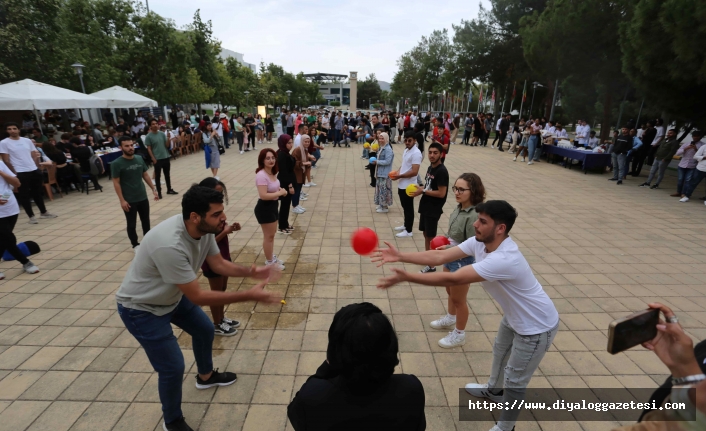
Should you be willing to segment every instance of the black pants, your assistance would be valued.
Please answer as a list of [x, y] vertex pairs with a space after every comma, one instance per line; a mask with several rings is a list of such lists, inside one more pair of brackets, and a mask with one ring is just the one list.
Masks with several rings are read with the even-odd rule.
[[278, 225], [279, 230], [285, 230], [289, 228], [289, 224], [288, 219], [291, 205], [292, 201], [292, 194], [288, 194], [280, 198], [280, 203]]
[[17, 246], [17, 242], [13, 231], [19, 215], [14, 215], [8, 217], [0, 218], [0, 257], [7, 251], [18, 261], [23, 265], [27, 263], [28, 261], [27, 257], [21, 252]]
[[659, 145], [655, 146], [650, 146], [650, 147], [647, 152], [647, 164], [651, 166], [653, 165], [656, 153], [659, 147]]
[[243, 149], [244, 136], [243, 132], [235, 132], [235, 137], [237, 141], [239, 149], [239, 151], [242, 151]]
[[[502, 150], [503, 144], [507, 136], [507, 132], [498, 132], [500, 133], [498, 147], [499, 150]], [[498, 139], [497, 135], [496, 138], [497, 139]]]
[[646, 158], [650, 149], [648, 148], [642, 149], [644, 148], [640, 148], [633, 156], [632, 161], [631, 172], [632, 176], [639, 176], [642, 168], [645, 162], [645, 158]]
[[172, 190], [171, 186], [170, 171], [170, 158], [156, 160], [157, 161], [154, 166], [155, 172], [155, 177], [156, 189], [161, 197], [161, 177], [162, 169], [164, 172], [167, 189], [167, 191]]
[[[369, 172], [371, 181], [370, 183], [374, 188], [376, 185], [376, 179], [375, 175], [376, 165], [370, 164], [368, 166], [369, 168]], [[369, 152], [369, 157], [377, 157], [377, 152], [371, 152], [373, 151]]]
[[17, 192], [17, 198], [19, 202], [24, 209], [28, 217], [34, 217], [31, 201], [32, 198], [42, 214], [47, 212], [43, 198], [43, 176], [39, 170], [17, 173], [17, 177], [22, 184]]
[[470, 131], [464, 130], [464, 136], [463, 134], [462, 144], [468, 145], [469, 143], [470, 138], [472, 134], [472, 131]]
[[292, 126], [290, 127], [286, 127], [286, 132], [290, 137], [294, 138], [294, 127]]
[[137, 215], [139, 214], [143, 232], [143, 237], [150, 231], [149, 206], [149, 200], [145, 198], [145, 200], [133, 203], [129, 203], [131, 209], [125, 213], [127, 224], [127, 234], [133, 247], [139, 245], [136, 229]]
[[251, 143], [253, 149], [255, 149], [255, 143], [256, 131], [254, 128], [251, 133], [248, 134], [248, 148]]
[[404, 222], [405, 230], [410, 233], [413, 231], [414, 217], [414, 199], [406, 194], [406, 189], [398, 189], [398, 194], [403, 211], [404, 215]]

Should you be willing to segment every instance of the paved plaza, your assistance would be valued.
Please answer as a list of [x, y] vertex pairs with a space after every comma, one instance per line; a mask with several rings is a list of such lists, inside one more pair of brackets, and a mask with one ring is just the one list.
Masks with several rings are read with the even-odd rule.
[[[326, 148], [315, 177], [304, 215], [291, 216], [297, 231], [291, 236], [276, 235], [275, 252], [287, 265], [281, 280], [267, 287], [284, 295], [287, 305], [234, 304], [227, 308], [228, 316], [244, 323], [235, 337], [215, 337], [214, 366], [239, 374], [233, 386], [199, 391], [194, 386], [195, 369], [189, 336], [176, 330], [187, 364], [183, 400], [186, 419], [195, 430], [290, 430], [285, 409], [297, 390], [325, 359], [327, 331], [336, 310], [347, 304], [369, 300], [390, 316], [399, 337], [401, 363], [396, 371], [417, 375], [425, 387], [427, 430], [489, 430], [492, 422], [458, 422], [458, 389], [470, 382], [486, 382], [492, 358], [491, 347], [501, 316], [500, 308], [478, 284], [472, 285], [467, 299], [471, 310], [464, 348], [442, 349], [436, 343], [446, 333], [429, 328], [429, 322], [446, 313], [445, 289], [404, 284], [383, 292], [374, 286], [385, 271], [352, 252], [348, 237], [355, 228], [367, 226], [404, 251], [424, 250], [424, 237], [415, 229], [414, 238], [395, 239], [393, 229], [403, 221], [398, 199], [387, 214], [377, 214], [359, 145], [348, 148]], [[529, 166], [493, 149], [452, 145], [447, 164], [452, 182], [462, 171], [480, 174], [490, 199], [505, 199], [517, 208], [520, 215], [511, 233], [559, 311], [561, 320], [559, 333], [532, 380], [531, 387], [657, 387], [669, 372], [654, 354], [639, 347], [614, 357], [606, 352], [608, 325], [612, 320], [645, 308], [649, 301], [670, 305], [694, 340], [706, 339], [706, 274], [704, 270], [706, 209], [699, 199], [684, 204], [668, 196], [675, 188], [675, 175], [671, 171], [658, 191], [637, 187], [645, 178], [629, 178], [621, 187], [607, 180], [610, 176], [571, 170], [543, 162]], [[36, 275], [23, 274], [17, 262], [0, 262], [8, 279], [0, 282], [0, 431], [118, 431], [162, 430], [156, 374], [117, 314], [114, 294], [134, 256], [125, 232], [125, 220], [110, 182], [103, 178], [104, 192], [75, 193], [48, 203], [49, 210], [60, 217], [31, 226], [22, 212], [15, 233], [19, 241], [35, 240], [43, 251], [32, 259], [42, 270]], [[262, 234], [252, 212], [258, 196], [254, 182], [257, 153], [240, 154], [232, 147], [222, 158], [220, 177], [229, 189], [228, 220], [239, 222], [244, 228], [230, 237], [231, 252], [236, 263], [263, 265]], [[181, 194], [150, 205], [152, 225], [180, 212], [181, 197], [190, 185], [208, 176], [202, 152], [172, 161], [172, 185]], [[610, 430], [614, 423], [519, 422], [516, 430]], [[445, 233], [455, 200], [450, 193], [439, 227]], [[229, 290], [252, 287], [252, 280], [229, 279]], [[403, 145], [394, 145], [396, 169], [400, 164]], [[208, 289], [206, 278], [200, 277], [201, 287]]]

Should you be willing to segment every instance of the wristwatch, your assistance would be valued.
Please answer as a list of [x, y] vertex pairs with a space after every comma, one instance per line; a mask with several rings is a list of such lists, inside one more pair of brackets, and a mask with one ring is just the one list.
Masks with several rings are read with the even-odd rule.
[[688, 384], [692, 384], [700, 382], [706, 379], [706, 375], [702, 374], [698, 374], [694, 375], [686, 376], [678, 378], [672, 378], [672, 386], [682, 386]]

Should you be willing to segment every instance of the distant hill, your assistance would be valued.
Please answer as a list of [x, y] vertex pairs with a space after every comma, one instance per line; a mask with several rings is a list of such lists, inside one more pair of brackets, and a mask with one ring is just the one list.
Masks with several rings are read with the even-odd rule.
[[390, 91], [390, 88], [391, 84], [387, 82], [383, 81], [378, 81], [381, 91]]

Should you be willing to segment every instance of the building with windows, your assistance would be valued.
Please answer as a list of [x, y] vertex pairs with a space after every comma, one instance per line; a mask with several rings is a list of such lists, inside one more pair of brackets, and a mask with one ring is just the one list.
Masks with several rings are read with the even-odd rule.
[[251, 63], [244, 62], [244, 54], [238, 53], [231, 50], [226, 49], [222, 49], [220, 55], [224, 60], [231, 57], [236, 59], [240, 64], [249, 68], [253, 71], [257, 73], [256, 65]]

